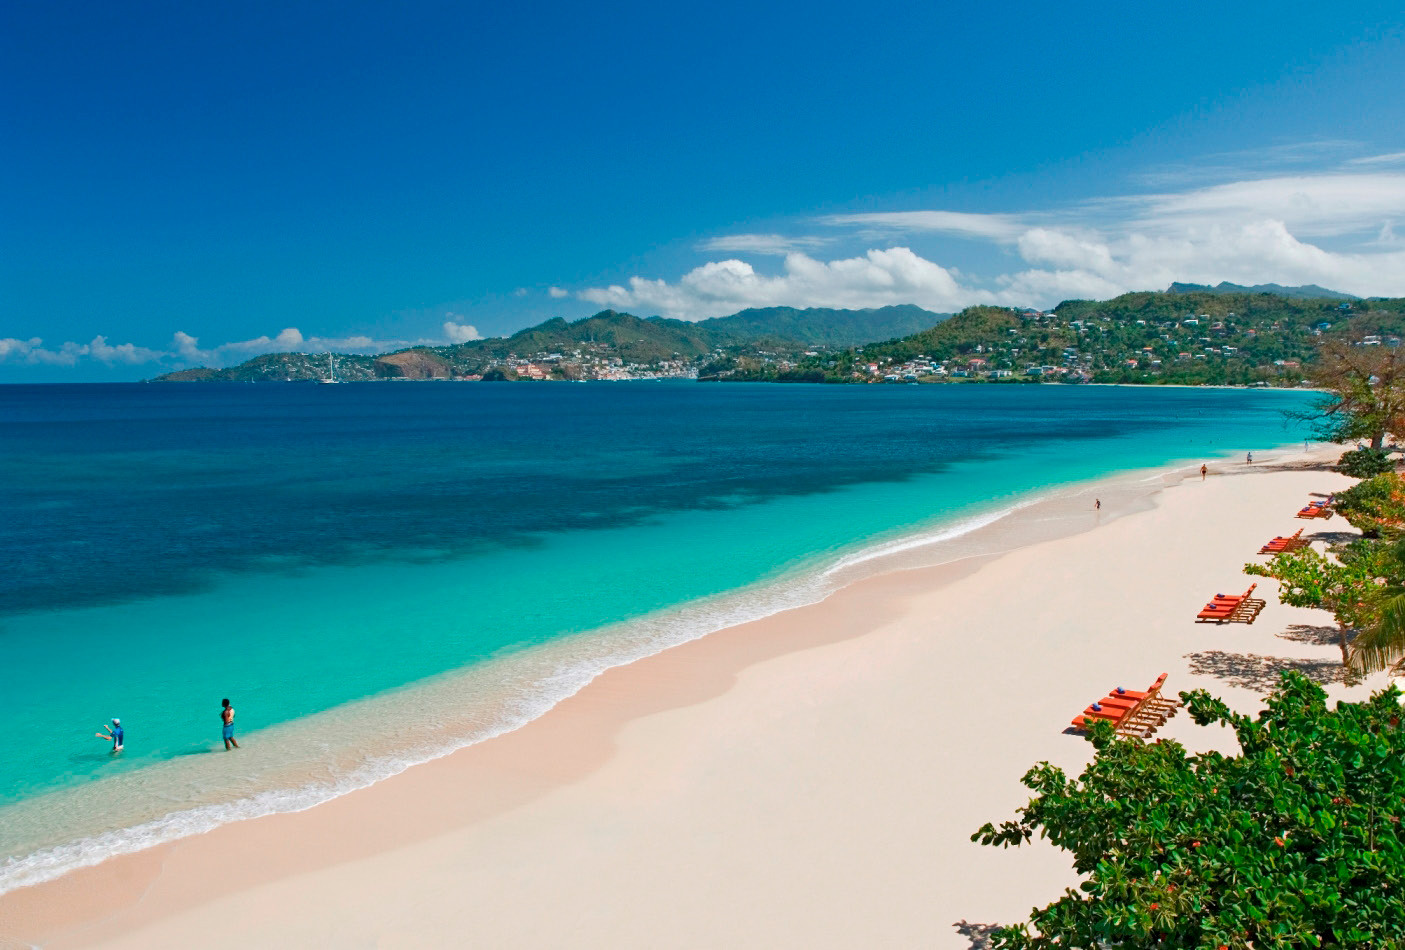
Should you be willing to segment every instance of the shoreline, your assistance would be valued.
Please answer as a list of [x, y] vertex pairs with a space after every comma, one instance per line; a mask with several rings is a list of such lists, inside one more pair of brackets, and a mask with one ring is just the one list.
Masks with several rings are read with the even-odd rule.
[[[385, 781], [414, 768], [522, 729], [607, 673], [693, 641], [825, 602], [849, 586], [883, 575], [997, 557], [1014, 549], [1093, 529], [1084, 519], [1090, 498], [1101, 495], [1105, 504], [1095, 523], [1105, 524], [1143, 508], [1160, 483], [1175, 484], [1193, 475], [1196, 463], [1181, 460], [1129, 470], [1024, 490], [923, 525], [872, 537], [844, 552], [816, 559], [777, 578], [673, 607], [663, 612], [587, 631], [479, 665], [450, 671], [250, 734], [278, 743], [291, 733], [310, 735], [317, 744], [330, 744], [347, 731], [362, 732], [369, 723], [403, 722], [422, 727], [411, 741], [401, 729], [393, 730], [395, 744], [379, 749], [374, 725], [362, 735], [375, 752], [325, 778], [292, 779], [227, 801], [197, 802], [132, 824], [95, 832], [31, 852], [0, 866], [0, 898], [18, 888], [38, 886], [75, 871], [237, 823], [314, 808]], [[98, 783], [63, 789], [11, 806], [10, 819], [42, 823], [48, 815], [102, 810], [103, 803], [86, 800], [102, 791], [110, 809], [114, 794], [149, 794], [140, 783], [163, 771], [191, 764], [176, 758]], [[495, 696], [481, 705], [502, 704], [501, 718], [474, 719], [478, 706], [460, 707], [462, 694]], [[553, 690], [516, 701], [506, 699], [493, 682], [505, 676], [514, 684]], [[1226, 474], [1254, 474], [1229, 454], [1206, 462], [1234, 468]], [[1273, 447], [1269, 458], [1302, 456], [1295, 443]], [[588, 644], [585, 657], [574, 656], [576, 644]], [[608, 643], [613, 646], [596, 656], [588, 651]], [[521, 663], [516, 673], [500, 665]]]
[[[846, 585], [823, 600], [713, 633], [605, 672], [540, 717], [509, 733], [469, 747], [308, 810], [224, 825], [208, 833], [118, 858], [0, 897], [0, 917], [16, 922], [25, 939], [43, 936], [45, 945], [83, 945], [87, 940], [153, 924], [209, 904], [217, 894], [281, 886], [302, 875], [333, 875], [418, 842], [426, 846], [446, 836], [493, 824], [609, 770], [619, 737], [648, 723], [721, 702], [755, 669], [828, 651], [848, 649], [900, 620], [904, 604], [975, 582], [1009, 561], [1101, 532], [1125, 532], [1127, 521], [1154, 514], [1178, 495], [1164, 490], [1185, 481], [1168, 472], [1144, 493], [1158, 500], [1147, 507], [1103, 518], [1074, 531], [1030, 541], [1028, 533], [1040, 520], [1026, 521], [1024, 542], [1002, 551], [969, 554], [945, 565], [889, 569]], [[262, 860], [238, 861], [218, 878], [230, 887], [202, 889], [196, 882], [202, 875], [176, 871], [176, 866], [193, 861], [197, 869], [216, 852], [245, 856], [275, 852], [284, 833], [313, 835], [320, 842], [315, 854], [282, 855], [275, 869]], [[379, 828], [387, 802], [408, 796], [432, 803]], [[1306, 482], [1336, 483], [1342, 476], [1271, 468], [1265, 463], [1243, 474], [1285, 474]], [[1000, 779], [1019, 796], [1018, 775], [1040, 757], [1037, 753]], [[492, 792], [466, 804], [445, 791], [465, 787]], [[359, 814], [357, 837], [338, 835], [337, 827], [349, 813]], [[1041, 730], [1046, 745], [1062, 743], [1064, 755], [1082, 743]], [[1074, 494], [1105, 487], [1102, 480], [1078, 487]], [[1057, 860], [1035, 876], [1042, 880], [1056, 873]], [[981, 789], [980, 801], [999, 799], [992, 789]], [[800, 707], [818, 702], [805, 691]], [[1001, 816], [1003, 810], [994, 807], [982, 820]], [[1218, 477], [1208, 484], [1244, 482]], [[1173, 674], [1172, 685], [1189, 689]], [[959, 694], [961, 683], [948, 684]]]

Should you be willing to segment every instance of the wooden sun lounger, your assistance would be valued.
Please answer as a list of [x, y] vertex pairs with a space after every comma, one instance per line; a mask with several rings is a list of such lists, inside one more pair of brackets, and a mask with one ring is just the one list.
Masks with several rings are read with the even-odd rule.
[[1232, 596], [1216, 595], [1197, 615], [1196, 622], [1207, 622], [1220, 623], [1231, 622], [1252, 623], [1267, 604], [1264, 600], [1250, 597], [1257, 585], [1252, 583], [1245, 594]]
[[1293, 536], [1279, 536], [1268, 542], [1259, 550], [1259, 554], [1274, 554], [1292, 552], [1308, 546], [1309, 542], [1301, 537], [1304, 529], [1299, 529]]
[[1296, 516], [1298, 518], [1309, 519], [1322, 518], [1331, 519], [1333, 512], [1327, 501], [1315, 501], [1300, 509]]
[[1163, 673], [1147, 691], [1124, 690], [1120, 688], [1087, 708], [1070, 722], [1076, 729], [1085, 730], [1095, 722], [1101, 720], [1112, 723], [1117, 733], [1145, 739], [1179, 709], [1181, 702], [1163, 698], [1160, 693], [1167, 675]]

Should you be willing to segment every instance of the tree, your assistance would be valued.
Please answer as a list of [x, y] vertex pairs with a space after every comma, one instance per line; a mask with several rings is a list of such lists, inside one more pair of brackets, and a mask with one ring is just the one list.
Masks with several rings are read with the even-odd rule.
[[1351, 670], [1350, 632], [1355, 629], [1368, 627], [1379, 619], [1380, 593], [1386, 577], [1398, 573], [1401, 566], [1394, 556], [1394, 550], [1368, 541], [1356, 541], [1340, 549], [1334, 558], [1309, 548], [1276, 555], [1267, 564], [1249, 563], [1243, 568], [1246, 574], [1271, 577], [1279, 581], [1279, 601], [1292, 606], [1319, 608], [1331, 611], [1338, 625], [1338, 637], [1344, 666]]
[[1345, 341], [1334, 340], [1319, 346], [1318, 357], [1309, 372], [1311, 382], [1328, 393], [1323, 401], [1300, 417], [1314, 424], [1316, 437], [1326, 441], [1343, 442], [1368, 438], [1372, 448], [1381, 449], [1387, 434], [1405, 432], [1405, 356], [1400, 347], [1354, 345]]
[[1090, 736], [1097, 755], [1076, 781], [1046, 762], [1028, 771], [1022, 782], [1036, 794], [1013, 821], [985, 825], [971, 837], [984, 845], [1019, 846], [1038, 834], [1071, 854], [1085, 881], [1020, 924], [994, 933], [997, 950], [1091, 948], [1405, 948], [1405, 840], [1400, 823], [1405, 807], [1405, 734], [1400, 727], [1400, 692], [1392, 686], [1363, 703], [1342, 703], [1328, 710], [1324, 691], [1299, 674], [1288, 672], [1256, 718], [1236, 714], [1204, 691], [1181, 694], [1196, 724], [1226, 724], [1239, 736], [1240, 755], [1190, 754], [1177, 742], [1146, 743], [1115, 735], [1109, 724], [1097, 723]]

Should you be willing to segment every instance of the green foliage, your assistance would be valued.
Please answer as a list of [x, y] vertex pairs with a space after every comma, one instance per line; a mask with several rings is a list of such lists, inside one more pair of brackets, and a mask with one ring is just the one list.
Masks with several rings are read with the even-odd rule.
[[1352, 525], [1369, 537], [1384, 535], [1393, 537], [1405, 532], [1405, 478], [1388, 469], [1383, 474], [1377, 474], [1335, 494], [1332, 507]]
[[[1339, 642], [1348, 675], [1380, 671], [1400, 663], [1405, 656], [1405, 541], [1399, 541], [1399, 521], [1392, 540], [1361, 539], [1337, 548], [1331, 557], [1309, 549], [1275, 556], [1266, 564], [1246, 564], [1245, 573], [1279, 579], [1279, 600], [1285, 604], [1331, 610], [1339, 626]], [[1392, 507], [1401, 504], [1398, 495], [1391, 500]], [[1380, 479], [1397, 479], [1393, 474]], [[1348, 637], [1355, 630], [1355, 639]]]
[[787, 341], [808, 345], [843, 348], [900, 337], [924, 331], [943, 320], [944, 316], [913, 305], [899, 305], [865, 310], [837, 310], [825, 308], [798, 309], [789, 307], [754, 308], [700, 322], [697, 326], [709, 333], [717, 346], [764, 340]]
[[1361, 479], [1367, 479], [1384, 473], [1393, 471], [1394, 465], [1390, 457], [1391, 453], [1383, 449], [1364, 447], [1347, 451], [1341, 456], [1337, 465], [1337, 471], [1350, 477]]
[[1022, 782], [1036, 794], [1015, 820], [982, 827], [972, 838], [986, 845], [1019, 846], [1037, 834], [1071, 853], [1084, 882], [1047, 907], [1035, 910], [1028, 923], [995, 932], [995, 948], [1227, 948], [1405, 948], [1405, 841], [1400, 822], [1405, 809], [1405, 736], [1400, 728], [1400, 694], [1393, 686], [1364, 703], [1341, 703], [1329, 710], [1323, 690], [1297, 673], [1286, 673], [1257, 718], [1238, 715], [1203, 691], [1182, 694], [1196, 723], [1229, 725], [1239, 737], [1240, 755], [1190, 754], [1175, 741], [1150, 744], [1115, 736], [1110, 726], [1098, 723], [1090, 737], [1098, 752], [1077, 781], [1046, 762], [1029, 771]]
[[1389, 550], [1380, 545], [1364, 541], [1357, 541], [1341, 549], [1335, 557], [1323, 554], [1311, 548], [1275, 555], [1267, 564], [1249, 563], [1243, 567], [1246, 574], [1270, 577], [1279, 580], [1279, 602], [1293, 606], [1325, 609], [1332, 612], [1341, 626], [1351, 628], [1363, 626], [1375, 618], [1373, 595], [1380, 585], [1379, 579], [1399, 568]]

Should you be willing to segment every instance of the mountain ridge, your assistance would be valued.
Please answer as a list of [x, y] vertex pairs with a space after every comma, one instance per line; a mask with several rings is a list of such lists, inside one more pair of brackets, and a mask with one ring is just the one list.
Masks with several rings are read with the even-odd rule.
[[[949, 317], [910, 304], [858, 310], [826, 308], [755, 308], [697, 322], [655, 316], [643, 317], [608, 309], [572, 322], [557, 316], [504, 337], [494, 337], [443, 346], [418, 346], [379, 355], [340, 354], [335, 357], [339, 376], [348, 381], [406, 378], [421, 379], [471, 377], [484, 374], [503, 362], [540, 354], [557, 356], [553, 363], [594, 357], [629, 366], [696, 360], [718, 351], [764, 348], [797, 354], [812, 347], [848, 347], [904, 336]], [[277, 353], [260, 356], [225, 369], [198, 367], [167, 373], [152, 380], [165, 382], [308, 380], [327, 377], [331, 364], [327, 354]], [[410, 359], [402, 354], [430, 354]]]
[[1248, 286], [1223, 281], [1215, 286], [1181, 282], [1173, 282], [1165, 292], [1172, 293], [1254, 294], [1266, 293], [1293, 299], [1324, 299], [1346, 301], [1363, 299], [1353, 295], [1327, 289], [1314, 284], [1294, 286], [1287, 286], [1271, 283]]

